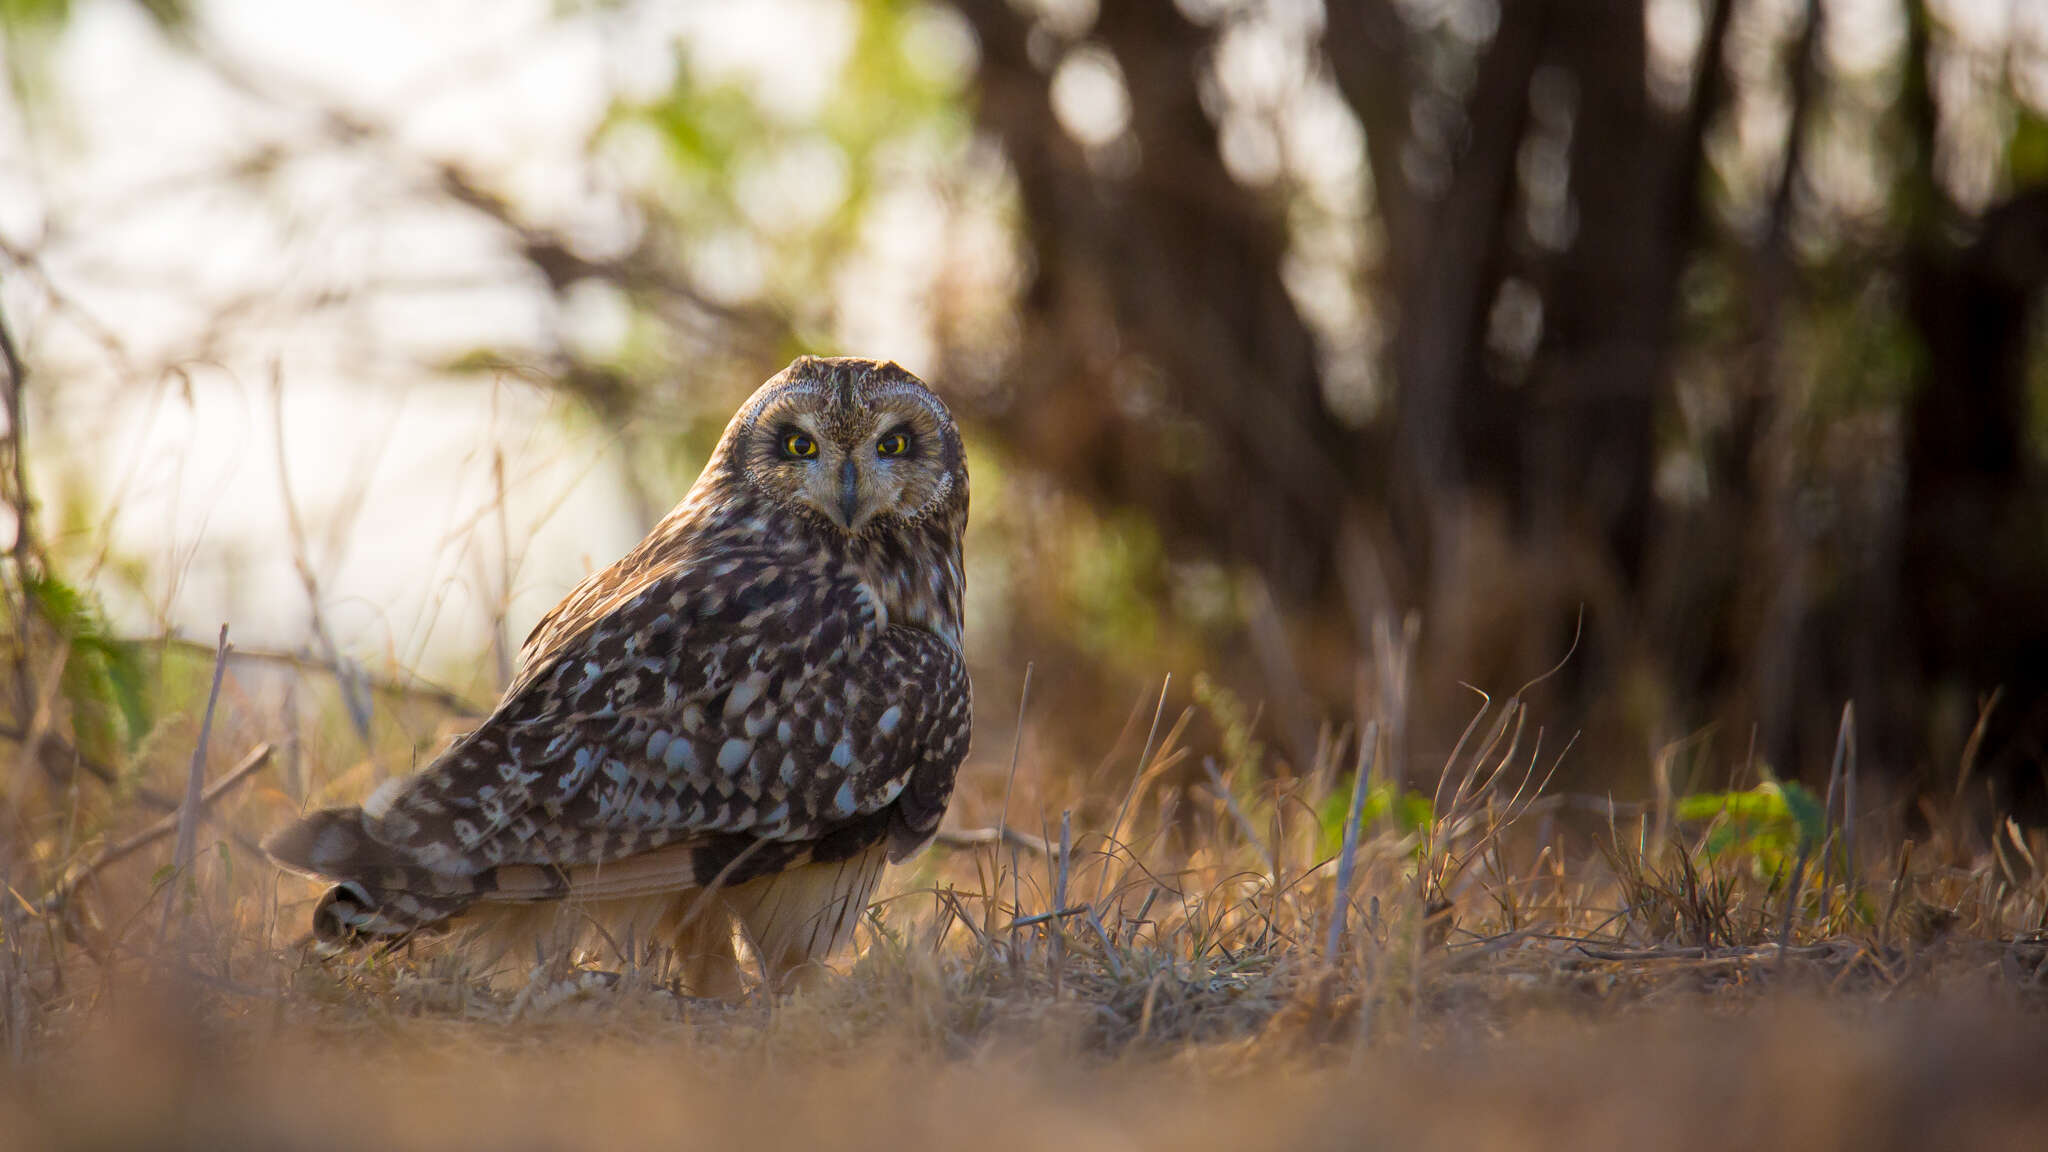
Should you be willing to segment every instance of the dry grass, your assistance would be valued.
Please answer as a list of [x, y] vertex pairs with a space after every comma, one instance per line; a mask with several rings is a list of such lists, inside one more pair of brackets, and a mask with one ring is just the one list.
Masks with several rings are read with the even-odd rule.
[[241, 786], [217, 789], [182, 874], [171, 868], [179, 839], [141, 797], [176, 797], [198, 733], [203, 697], [168, 721], [111, 789], [59, 755], [22, 772], [0, 965], [0, 1022], [12, 1071], [0, 1089], [1, 1142], [27, 1146], [421, 1146], [614, 1147], [625, 1143], [1048, 1146], [1311, 1146], [2006, 1147], [2046, 1119], [2048, 895], [2042, 835], [2007, 826], [1991, 841], [1951, 827], [1912, 847], [1864, 822], [1851, 863], [1839, 817], [1790, 855], [1715, 834], [1730, 822], [1551, 793], [1518, 703], [1482, 707], [1428, 804], [1387, 787], [1352, 739], [1332, 735], [1305, 772], [1280, 772], [1227, 723], [1219, 765], [1186, 745], [1187, 724], [1154, 724], [1139, 765], [1063, 805], [1049, 798], [1060, 773], [990, 759], [968, 779], [956, 816], [998, 816], [1044, 833], [939, 849], [896, 876], [843, 970], [803, 994], [720, 1006], [675, 995], [649, 952], [487, 974], [427, 945], [322, 964], [297, 947], [312, 890], [247, 854], [249, 841], [309, 801], [367, 792], [374, 763], [406, 764], [445, 735], [441, 702], [396, 694], [366, 734], [290, 675], [233, 667], [210, 733], [216, 781], [239, 761]]

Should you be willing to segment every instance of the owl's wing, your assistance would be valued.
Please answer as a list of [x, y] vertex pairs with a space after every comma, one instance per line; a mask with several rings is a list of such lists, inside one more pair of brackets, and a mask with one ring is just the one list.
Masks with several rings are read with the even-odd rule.
[[[970, 704], [966, 672], [957, 652], [930, 632], [881, 624], [874, 601], [852, 580], [732, 556], [667, 572], [528, 669], [491, 719], [393, 794], [367, 806], [357, 829], [339, 819], [273, 851], [284, 862], [320, 874], [348, 877], [344, 856], [378, 873], [373, 886], [485, 899], [561, 895], [578, 872], [675, 845], [689, 845], [684, 868], [668, 873], [668, 883], [743, 880], [807, 857], [836, 860], [887, 838], [892, 858], [908, 854], [934, 833], [967, 746]], [[509, 890], [510, 865], [542, 865], [546, 883]], [[609, 886], [626, 878], [614, 867]]]
[[[507, 698], [518, 695], [541, 673], [555, 666], [555, 658], [579, 638], [644, 596], [652, 585], [665, 579], [685, 588], [699, 583], [723, 561], [691, 554], [687, 544], [680, 544], [665, 522], [616, 563], [585, 578], [536, 622], [521, 648], [518, 672], [507, 690]], [[730, 558], [734, 564], [758, 567], [765, 563], [757, 556], [743, 554]], [[692, 590], [699, 596], [710, 589], [696, 588]]]

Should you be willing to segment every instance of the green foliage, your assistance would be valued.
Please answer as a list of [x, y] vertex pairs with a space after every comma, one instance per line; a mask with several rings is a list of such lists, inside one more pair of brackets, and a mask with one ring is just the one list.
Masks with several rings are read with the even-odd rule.
[[678, 174], [686, 181], [714, 185], [734, 169], [746, 148], [769, 133], [764, 115], [748, 94], [734, 85], [700, 86], [685, 72], [665, 98], [651, 105], [619, 112], [623, 119], [638, 119], [658, 129]]
[[1265, 754], [1264, 747], [1254, 734], [1256, 720], [1236, 695], [1204, 674], [1198, 674], [1194, 682], [1193, 694], [1196, 701], [1211, 717], [1219, 730], [1226, 778], [1235, 779], [1241, 776], [1253, 779], [1260, 777]]
[[[1404, 835], [1420, 832], [1432, 823], [1435, 817], [1432, 798], [1416, 790], [1399, 791], [1390, 784], [1381, 783], [1370, 787], [1361, 805], [1360, 828], [1368, 830], [1390, 819], [1393, 827]], [[1340, 852], [1352, 797], [1352, 783], [1346, 779], [1332, 789], [1319, 806], [1317, 812], [1319, 827], [1318, 854], [1323, 858], [1333, 857]]]
[[[72, 0], [0, 0], [0, 32], [58, 32], [68, 24], [73, 8]], [[137, 5], [160, 26], [169, 29], [180, 29], [190, 22], [190, 8], [186, 0], [137, 0]]]
[[1679, 820], [1710, 823], [1702, 848], [1708, 860], [1716, 863], [1749, 860], [1760, 876], [1788, 872], [1802, 850], [1811, 857], [1828, 832], [1823, 806], [1810, 790], [1798, 783], [1767, 780], [1748, 790], [1697, 794], [1680, 799], [1675, 810]]
[[2011, 137], [2007, 146], [2007, 160], [2012, 185], [2017, 188], [2035, 187], [2048, 182], [2048, 118], [2021, 103], [2015, 103], [2015, 120]]
[[25, 110], [45, 111], [53, 104], [50, 65], [55, 56], [54, 43], [68, 24], [72, 6], [69, 0], [0, 0], [0, 65], [10, 88]]
[[[1156, 577], [1164, 565], [1164, 546], [1155, 526], [1141, 515], [1117, 514], [1102, 520], [1077, 515], [1071, 524], [1064, 583], [1074, 622], [1076, 639], [1107, 661], [1127, 667], [1147, 667], [1146, 662], [1157, 660], [1164, 639]], [[1223, 702], [1198, 682], [1195, 698], [1215, 715], [1219, 726], [1228, 729], [1231, 719], [1214, 706]], [[1234, 768], [1242, 761], [1232, 752], [1227, 762]]]
[[0, 26], [9, 31], [32, 29], [39, 30], [61, 27], [68, 19], [71, 5], [68, 0], [0, 0]]
[[114, 638], [98, 603], [87, 594], [56, 577], [32, 574], [25, 582], [25, 590], [37, 616], [50, 627], [66, 650], [59, 688], [70, 709], [74, 740], [81, 751], [98, 759], [111, 759], [117, 750], [133, 751], [154, 725], [153, 707], [148, 692], [148, 673], [143, 646]]
[[[790, 317], [797, 351], [811, 351], [809, 336], [827, 318], [816, 313], [830, 295], [817, 290], [862, 243], [863, 228], [876, 194], [896, 183], [922, 152], [962, 147], [971, 137], [969, 110], [962, 97], [963, 77], [933, 66], [918, 34], [932, 16], [928, 6], [897, 0], [865, 0], [852, 6], [857, 26], [829, 97], [814, 114], [795, 114], [766, 105], [750, 85], [723, 79], [707, 80], [684, 65], [668, 91], [652, 101], [617, 105], [610, 113], [604, 131], [651, 130], [668, 162], [661, 199], [682, 233], [728, 253], [744, 253], [758, 266], [761, 282], [750, 295]], [[765, 177], [770, 186], [800, 185], [834, 200], [807, 207], [803, 219], [764, 216], [759, 193]]]
[[[1200, 673], [1192, 685], [1195, 701], [1217, 727], [1221, 776], [1239, 807], [1259, 825], [1270, 815], [1276, 799], [1266, 761], [1267, 749], [1256, 736], [1257, 714], [1227, 687]], [[1365, 835], [1389, 824], [1404, 837], [1430, 828], [1436, 818], [1432, 798], [1416, 790], [1402, 790], [1385, 782], [1371, 785], [1361, 804], [1360, 826]], [[1340, 779], [1320, 800], [1305, 798], [1313, 807], [1317, 823], [1315, 846], [1319, 860], [1332, 858], [1340, 852], [1352, 800], [1353, 776]]]
[[[72, 0], [0, 0], [0, 26], [12, 31], [19, 29], [34, 29], [38, 31], [55, 31], [72, 21]], [[164, 29], [181, 29], [193, 20], [193, 7], [184, 0], [137, 0], [136, 6], [145, 12]]]

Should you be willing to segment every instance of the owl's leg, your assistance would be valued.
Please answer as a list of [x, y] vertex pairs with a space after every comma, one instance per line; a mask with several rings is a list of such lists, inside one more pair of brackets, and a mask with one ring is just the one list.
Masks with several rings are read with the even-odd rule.
[[687, 992], [698, 997], [737, 1000], [745, 991], [745, 981], [734, 949], [732, 919], [720, 899], [707, 896], [699, 890], [690, 892], [676, 901], [670, 930], [677, 978]]
[[866, 911], [886, 857], [879, 844], [843, 861], [805, 865], [743, 884], [727, 894], [726, 900], [774, 990], [783, 992], [810, 982], [824, 974], [823, 960], [852, 942], [857, 924]]
[[461, 929], [460, 941], [474, 972], [487, 976], [493, 988], [514, 992], [530, 984], [538, 971], [551, 980], [565, 977], [570, 967], [572, 938], [565, 924], [562, 904], [551, 903], [482, 905], [471, 906], [457, 922]]

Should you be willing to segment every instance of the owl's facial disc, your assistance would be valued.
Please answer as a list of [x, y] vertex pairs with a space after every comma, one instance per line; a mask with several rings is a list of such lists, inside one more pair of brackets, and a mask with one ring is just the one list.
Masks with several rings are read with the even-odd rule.
[[790, 489], [794, 500], [814, 510], [842, 532], [857, 537], [882, 516], [912, 514], [923, 502], [921, 497], [934, 464], [922, 447], [916, 422], [879, 411], [863, 419], [820, 420], [811, 414], [794, 415], [773, 430], [779, 466], [799, 473]]
[[785, 510], [798, 512], [811, 529], [864, 538], [904, 531], [939, 513], [957, 513], [964, 522], [966, 477], [959, 436], [943, 403], [917, 380], [893, 364], [852, 358], [822, 359], [802, 357], [762, 386], [734, 419], [719, 450], [720, 469], [739, 468], [749, 489]]

